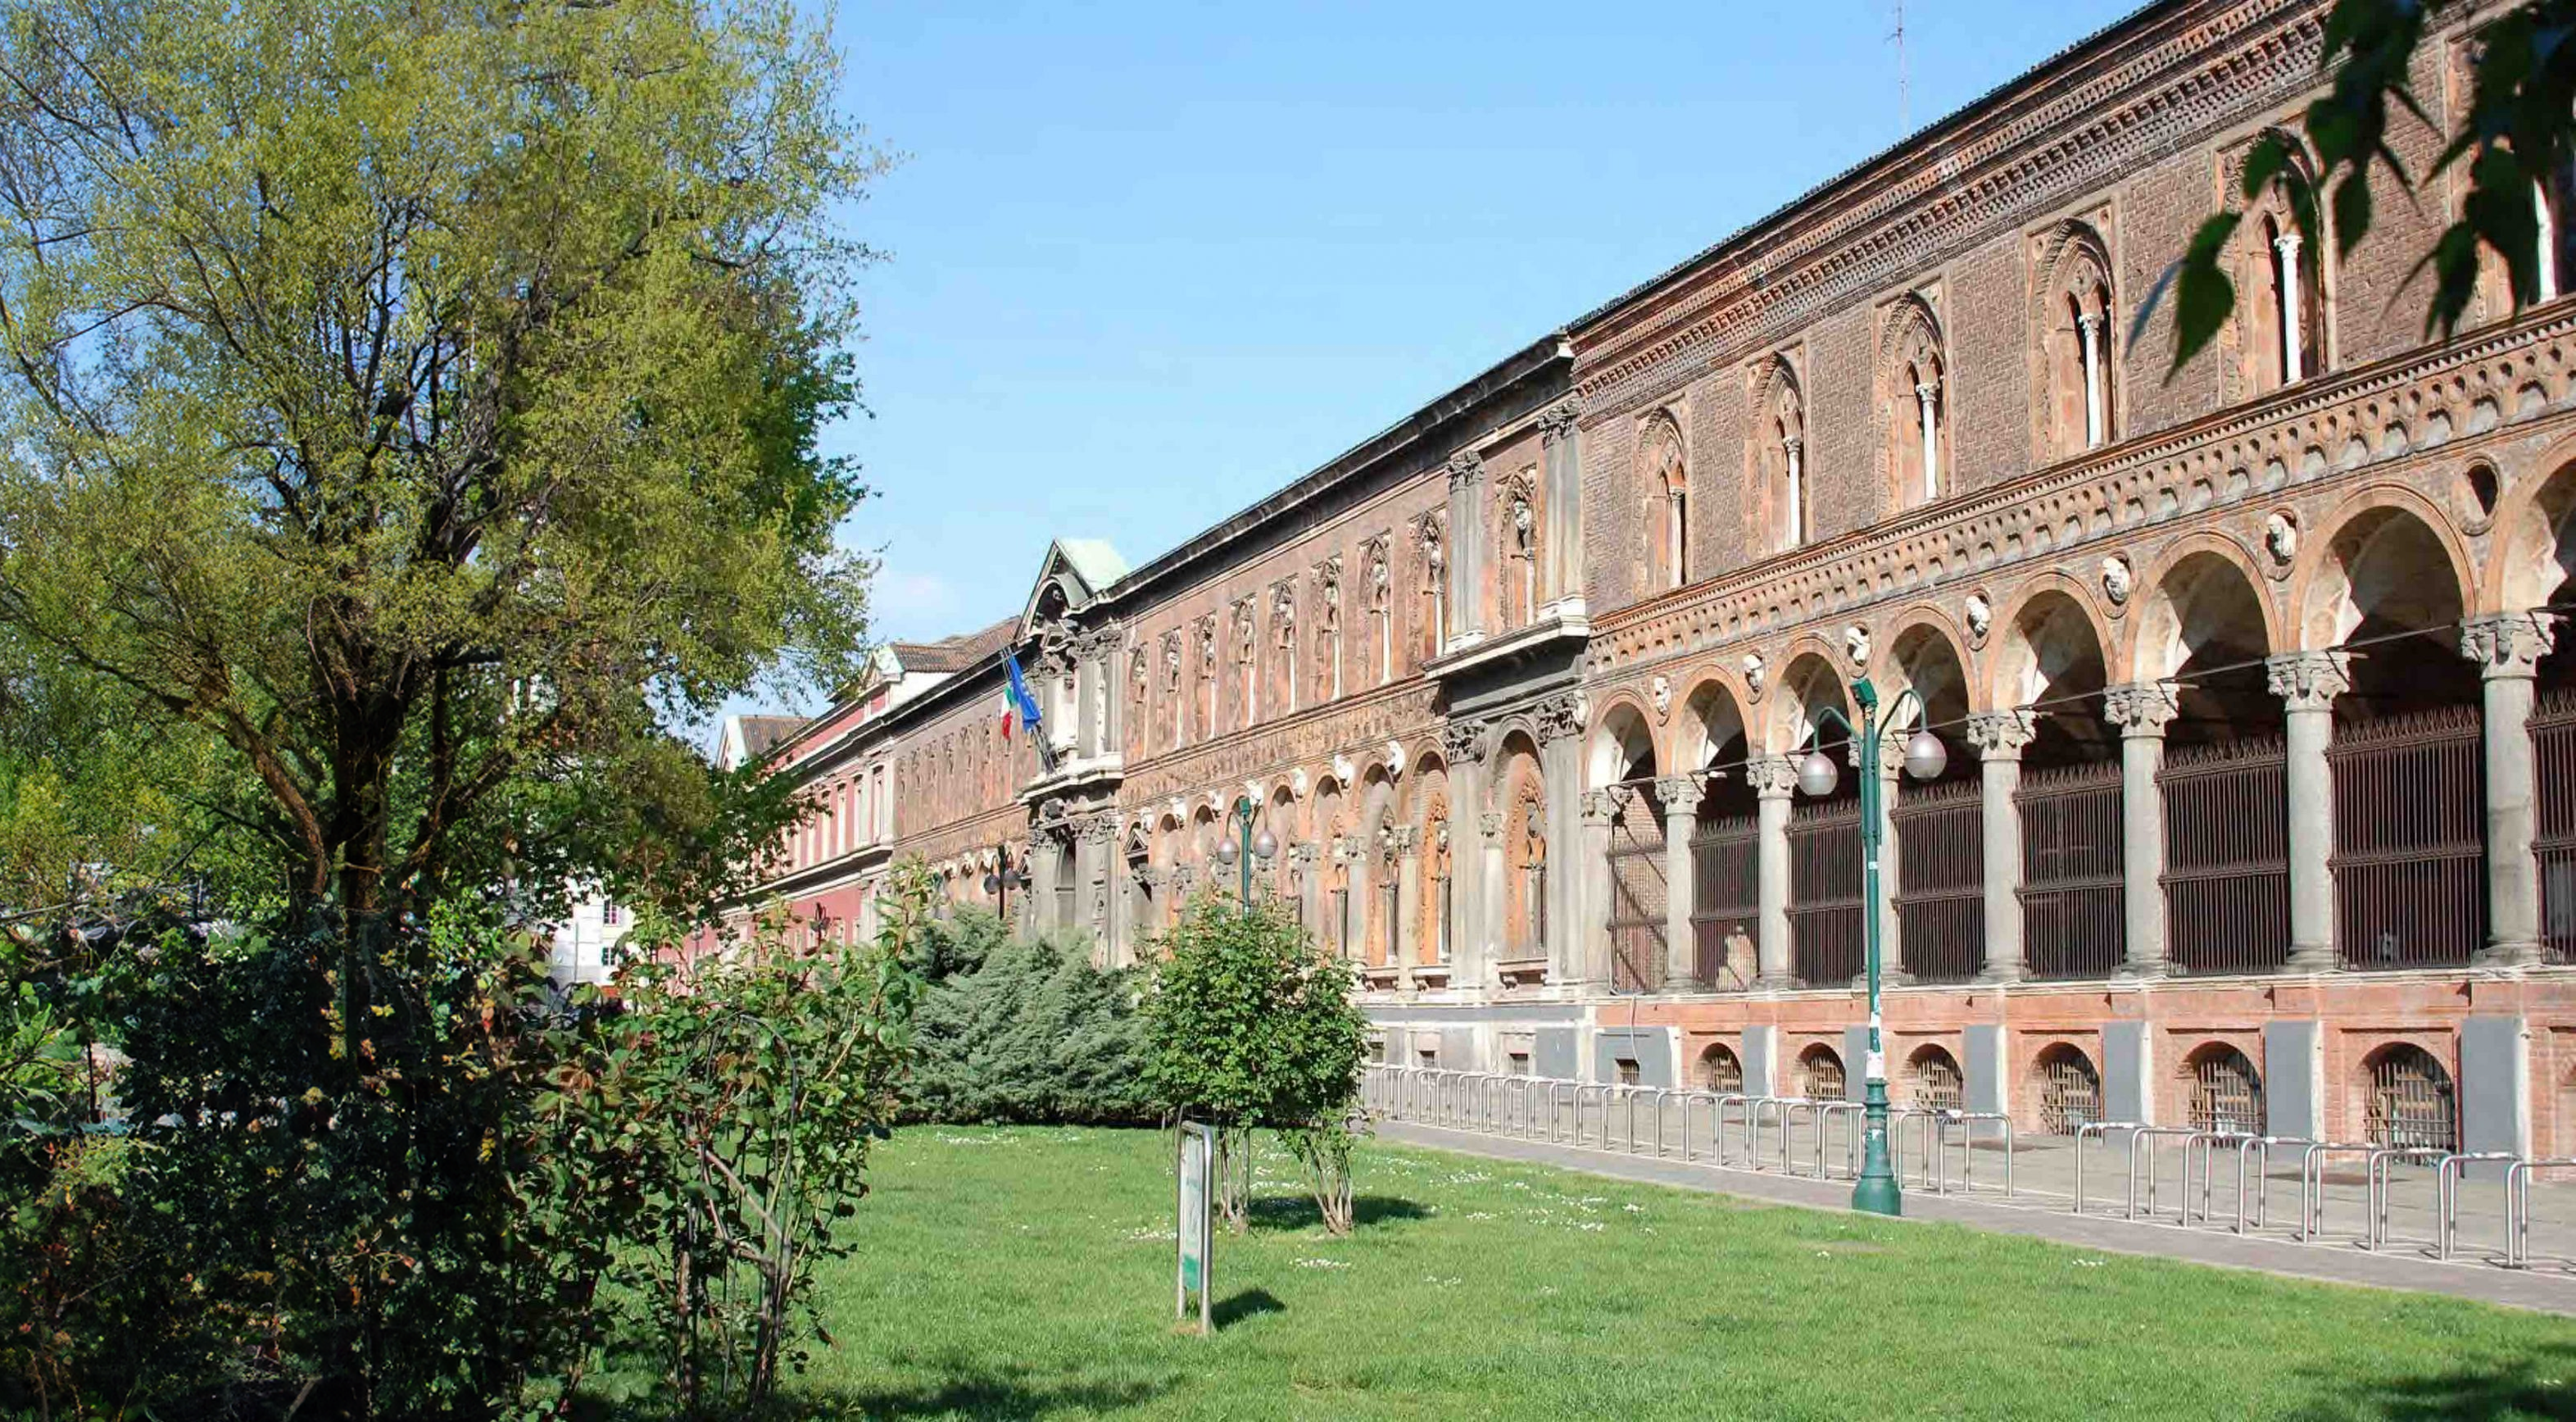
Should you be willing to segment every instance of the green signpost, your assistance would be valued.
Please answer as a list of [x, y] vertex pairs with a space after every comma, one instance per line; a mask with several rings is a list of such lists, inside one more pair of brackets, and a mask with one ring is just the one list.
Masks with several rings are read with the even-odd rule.
[[1178, 1194], [1176, 1232], [1176, 1317], [1187, 1321], [1195, 1295], [1200, 1333], [1211, 1332], [1209, 1265], [1212, 1241], [1212, 1170], [1215, 1144], [1212, 1129], [1203, 1123], [1183, 1121], [1178, 1136]]

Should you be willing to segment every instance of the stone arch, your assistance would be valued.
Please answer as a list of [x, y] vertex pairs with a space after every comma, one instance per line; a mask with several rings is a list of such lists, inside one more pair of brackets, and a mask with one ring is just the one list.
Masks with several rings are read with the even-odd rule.
[[1505, 958], [1522, 959], [1546, 957], [1547, 906], [1544, 882], [1549, 854], [1544, 773], [1536, 739], [1526, 730], [1516, 726], [1504, 732], [1498, 741], [1495, 773], [1491, 780], [1489, 813], [1499, 817], [1496, 826], [1502, 845], [1504, 921], [1500, 933], [1501, 950]]
[[1687, 681], [1688, 689], [1681, 697], [1670, 735], [1670, 750], [1663, 760], [1678, 773], [1700, 770], [1752, 753], [1753, 721], [1744, 711], [1745, 702], [1731, 678], [1715, 671], [1703, 671]]
[[1424, 752], [1406, 779], [1407, 816], [1419, 836], [1419, 890], [1414, 937], [1416, 963], [1426, 965], [1447, 962], [1449, 946], [1446, 887], [1452, 882], [1453, 856], [1449, 778], [1446, 764], [1436, 753]]
[[1608, 700], [1587, 739], [1587, 785], [1598, 788], [1653, 776], [1659, 764], [1650, 720], [1644, 707], [1629, 694], [1621, 693]]
[[[2096, 228], [2081, 219], [2066, 219], [2050, 231], [2039, 247], [2031, 326], [2037, 345], [2034, 366], [2040, 375], [2033, 415], [2034, 448], [2046, 458], [2067, 458], [2114, 438], [2119, 324], [2110, 318], [2117, 308], [2107, 247]], [[2099, 431], [2089, 427], [2088, 402], [2099, 403]], [[2090, 379], [2099, 389], [2088, 389], [2087, 321], [2092, 342]]]
[[1916, 607], [1899, 616], [1896, 632], [1887, 642], [1884, 694], [1891, 698], [1897, 691], [1911, 687], [1925, 704], [1925, 722], [1948, 739], [1958, 740], [1957, 725], [1982, 707], [1971, 662], [1953, 624], [1934, 608]]
[[2264, 1077], [2253, 1059], [2233, 1041], [2212, 1040], [2199, 1043], [2184, 1056], [2178, 1070], [2183, 1095], [2181, 1120], [2200, 1129], [2259, 1134], [2265, 1130]]
[[1945, 1047], [1937, 1043], [1924, 1043], [1908, 1055], [1905, 1071], [1905, 1086], [1912, 1105], [1919, 1109], [1964, 1110], [1964, 1077], [1956, 1057]]
[[1688, 502], [1690, 497], [1689, 452], [1680, 422], [1670, 409], [1658, 408], [1640, 418], [1635, 447], [1645, 546], [1645, 565], [1650, 571], [1649, 592], [1680, 586], [1689, 577]]
[[2479, 605], [2482, 611], [2525, 611], [2558, 603], [2571, 578], [2576, 578], [2576, 435], [2554, 442], [2535, 467], [2540, 472], [2510, 493], [2496, 510], [2492, 525], [2497, 534], [2481, 584], [2488, 594]]
[[1382, 761], [1372, 761], [1360, 772], [1358, 830], [1361, 853], [1366, 856], [1369, 891], [1354, 917], [1360, 928], [1362, 950], [1368, 963], [1381, 964], [1393, 962], [1393, 922], [1388, 891], [1395, 884], [1396, 862], [1390, 821], [1401, 813], [1392, 779]]
[[1797, 1059], [1797, 1086], [1800, 1094], [1813, 1099], [1848, 1099], [1850, 1079], [1840, 1053], [1827, 1043], [1815, 1042], [1801, 1050]]
[[2350, 646], [2358, 650], [2349, 667], [2351, 707], [2376, 714], [2475, 701], [2476, 669], [2457, 654], [2456, 626], [2477, 600], [2465, 555], [2437, 510], [2412, 489], [2383, 485], [2361, 491], [2324, 521], [2302, 552], [2292, 591], [2298, 648], [2313, 650]]
[[1693, 1085], [1696, 1090], [1723, 1093], [1741, 1093], [1744, 1088], [1744, 1075], [1741, 1059], [1733, 1047], [1724, 1042], [1711, 1042], [1702, 1049], [1696, 1060]]
[[2038, 708], [2036, 737], [2024, 760], [2040, 766], [2102, 760], [2118, 754], [2102, 714], [2101, 690], [2111, 682], [2110, 640], [2086, 590], [2062, 574], [2049, 574], [2025, 587], [2006, 613], [1998, 617], [1996, 649], [1990, 661], [1988, 705], [2000, 709], [2030, 706]]
[[[1809, 740], [1819, 713], [1829, 705], [1847, 717], [1854, 713], [1836, 655], [1810, 639], [1794, 646], [1771, 699], [1770, 723], [1765, 738], [1770, 754], [1790, 754], [1801, 750]], [[1826, 741], [1839, 744], [1843, 738], [1839, 731], [1826, 734]]]
[[2167, 733], [2172, 745], [2227, 742], [2276, 731], [2281, 723], [2280, 699], [2270, 691], [2263, 661], [2282, 647], [2276, 605], [2243, 549], [2217, 534], [2198, 534], [2179, 542], [2145, 577], [2124, 660], [2133, 681], [2174, 681], [2178, 714]]
[[2455, 1077], [2441, 1055], [2412, 1040], [2382, 1042], [2360, 1060], [2353, 1085], [2363, 1138], [2377, 1145], [2459, 1150], [2460, 1104]]
[[2045, 1132], [2071, 1136], [2080, 1125], [2103, 1119], [2103, 1089], [2098, 1065], [2081, 1045], [2061, 1038], [2042, 1045], [2032, 1059], [2032, 1099], [2036, 1108], [2036, 1125]]

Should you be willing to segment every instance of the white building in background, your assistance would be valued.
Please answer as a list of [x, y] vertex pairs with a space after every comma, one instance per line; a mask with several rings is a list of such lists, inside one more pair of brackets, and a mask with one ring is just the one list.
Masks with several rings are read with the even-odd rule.
[[618, 965], [618, 949], [632, 925], [631, 912], [604, 894], [591, 894], [576, 901], [567, 920], [555, 926], [549, 967], [551, 976], [560, 984], [603, 983], [613, 977]]

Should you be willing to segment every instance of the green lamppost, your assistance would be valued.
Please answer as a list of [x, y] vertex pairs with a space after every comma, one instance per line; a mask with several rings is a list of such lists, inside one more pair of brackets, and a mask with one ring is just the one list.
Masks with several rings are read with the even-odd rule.
[[1214, 852], [1220, 863], [1239, 866], [1239, 903], [1242, 912], [1249, 914], [1252, 864], [1255, 858], [1266, 864], [1277, 854], [1277, 842], [1265, 827], [1255, 839], [1253, 828], [1255, 809], [1252, 799], [1238, 796], [1230, 817], [1235, 821], [1241, 842], [1240, 850], [1233, 838], [1221, 841]]
[[[1827, 720], [1839, 724], [1847, 736], [1857, 740], [1862, 778], [1859, 789], [1868, 1006], [1866, 1055], [1864, 1161], [1853, 1195], [1854, 1209], [1893, 1216], [1901, 1214], [1901, 1191], [1891, 1165], [1887, 1134], [1889, 1104], [1882, 1044], [1880, 874], [1882, 780], [1877, 770], [1881, 738], [1904, 714], [1909, 698], [1918, 712], [1922, 701], [1910, 688], [1900, 692], [1884, 718], [1879, 717], [1877, 691], [1866, 677], [1852, 686], [1861, 719], [1858, 728], [1836, 708], [1826, 707], [1815, 718], [1820, 733]], [[1947, 747], [1927, 729], [1920, 729], [1907, 741], [1903, 762], [1905, 773], [1918, 781], [1937, 778], [1946, 765]], [[1838, 768], [1820, 746], [1805, 757], [1797, 770], [1798, 789], [1813, 798], [1831, 794], [1838, 783]]]

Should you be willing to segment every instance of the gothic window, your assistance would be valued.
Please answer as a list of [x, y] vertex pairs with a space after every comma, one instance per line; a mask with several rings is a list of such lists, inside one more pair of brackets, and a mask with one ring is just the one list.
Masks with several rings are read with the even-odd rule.
[[2321, 254], [2310, 249], [2283, 201], [2275, 194], [2251, 210], [2239, 224], [2235, 244], [2236, 287], [2240, 294], [2238, 351], [2248, 394], [2261, 394], [2310, 377], [2325, 369], [2329, 289], [2320, 266]]
[[1755, 545], [1771, 552], [1784, 552], [1802, 545], [1811, 535], [1810, 507], [1804, 458], [1804, 399], [1788, 358], [1774, 355], [1760, 371], [1756, 387], [1755, 426], [1749, 443], [1754, 452], [1756, 498], [1752, 501], [1759, 521]]
[[1448, 594], [1446, 584], [1446, 559], [1444, 524], [1437, 512], [1424, 516], [1417, 528], [1417, 541], [1422, 553], [1422, 578], [1419, 593], [1424, 607], [1422, 660], [1428, 661], [1438, 656], [1448, 634]]
[[1316, 566], [1315, 570], [1317, 621], [1316, 644], [1316, 681], [1325, 699], [1338, 699], [1342, 694], [1341, 606], [1341, 558], [1337, 555]]
[[1178, 746], [1185, 737], [1186, 712], [1182, 698], [1184, 657], [1181, 631], [1177, 628], [1165, 633], [1162, 645], [1163, 713], [1164, 741], [1167, 748]]
[[1423, 833], [1423, 871], [1426, 883], [1424, 906], [1431, 922], [1423, 940], [1432, 948], [1430, 962], [1444, 964], [1451, 960], [1452, 891], [1450, 834], [1445, 805], [1435, 803], [1427, 813]]
[[1393, 608], [1388, 540], [1383, 536], [1371, 540], [1367, 546], [1367, 591], [1370, 631], [1376, 666], [1376, 684], [1383, 685], [1392, 680]]
[[1273, 586], [1271, 593], [1272, 657], [1276, 670], [1276, 681], [1285, 711], [1292, 713], [1300, 708], [1300, 693], [1297, 674], [1297, 650], [1296, 603], [1293, 583], [1284, 581]]
[[1921, 297], [1910, 295], [1898, 302], [1889, 316], [1882, 348], [1882, 408], [1894, 508], [1908, 507], [1939, 498], [1946, 486], [1946, 397], [1940, 328], [1930, 307]]
[[1217, 732], [1217, 648], [1218, 630], [1216, 616], [1208, 615], [1198, 619], [1196, 632], [1198, 644], [1198, 738], [1211, 739]]
[[2041, 448], [2047, 458], [2066, 458], [2111, 441], [2112, 421], [2114, 354], [2113, 304], [2106, 251], [2093, 229], [2081, 223], [2067, 222], [2040, 243], [2040, 293], [2035, 325], [2040, 334], [2040, 366], [2045, 375], [2038, 420]]
[[1255, 663], [1255, 614], [1252, 600], [1248, 597], [1235, 601], [1231, 621], [1233, 642], [1231, 655], [1239, 698], [1240, 726], [1249, 728], [1258, 719], [1257, 682]]
[[1688, 516], [1689, 485], [1686, 449], [1678, 423], [1668, 410], [1650, 415], [1641, 430], [1638, 448], [1646, 501], [1644, 525], [1648, 536], [1648, 558], [1653, 590], [1679, 588], [1689, 579]]

